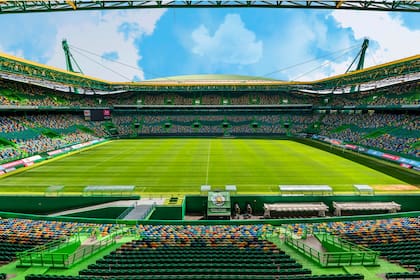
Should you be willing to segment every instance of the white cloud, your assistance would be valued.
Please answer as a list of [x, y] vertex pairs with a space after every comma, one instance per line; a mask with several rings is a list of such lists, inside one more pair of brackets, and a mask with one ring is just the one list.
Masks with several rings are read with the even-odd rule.
[[[152, 34], [158, 21], [165, 11], [160, 9], [154, 10], [130, 11], [123, 11], [100, 13], [88, 13], [76, 15], [72, 14], [73, 20], [69, 21], [66, 17], [62, 19], [62, 24], [58, 23], [55, 45], [47, 64], [62, 68], [65, 68], [65, 61], [61, 45], [62, 39], [67, 39], [69, 44], [97, 55], [93, 55], [75, 48], [71, 48], [72, 53], [78, 63], [85, 74], [103, 79], [114, 81], [123, 81], [132, 80], [136, 78], [144, 79], [144, 73], [138, 66], [141, 56], [136, 46], [136, 41], [142, 37]], [[129, 67], [104, 59], [110, 53], [117, 57], [119, 62], [129, 65]], [[63, 14], [64, 17], [68, 16]]]
[[366, 60], [365, 67], [390, 61], [403, 58], [414, 55], [419, 54], [420, 38], [420, 29], [412, 30], [405, 26], [398, 14], [392, 15], [387, 12], [369, 12], [371, 13], [352, 11], [342, 11], [336, 10], [330, 14], [336, 21], [341, 28], [350, 28], [356, 40], [366, 38], [377, 43], [378, 47], [377, 49], [368, 48], [367, 57], [372, 56], [375, 60]]
[[23, 56], [24, 58], [24, 51], [21, 49], [15, 49], [11, 50], [6, 48], [0, 44], [0, 51], [9, 55], [10, 55], [22, 58]]
[[[392, 14], [385, 12], [373, 12], [345, 11], [335, 10], [329, 15], [334, 19], [337, 24], [335, 34], [340, 33], [346, 36], [341, 36], [342, 46], [339, 48], [346, 48], [360, 41], [360, 46], [363, 39], [367, 38], [371, 41], [366, 54], [364, 68], [380, 64], [414, 55], [419, 54], [420, 38], [420, 30], [412, 30], [405, 26], [398, 14]], [[289, 76], [290, 78], [300, 80], [315, 80], [331, 76], [345, 73], [348, 67], [357, 53], [357, 48], [347, 56], [340, 60], [328, 59], [322, 61], [318, 60], [316, 64], [325, 66], [303, 75], [298, 75], [294, 76], [292, 70]], [[304, 53], [315, 43], [325, 49], [325, 32], [321, 27], [310, 32], [306, 30], [306, 34], [303, 39], [303, 44], [295, 50]], [[305, 28], [303, 28], [299, 33], [305, 34]], [[317, 39], [311, 43], [314, 35]], [[318, 38], [323, 38], [320, 42]]]
[[192, 39], [193, 43], [192, 52], [209, 60], [209, 62], [216, 63], [221, 63], [245, 65], [257, 63], [262, 56], [263, 44], [261, 40], [257, 41], [256, 38], [255, 33], [246, 28], [243, 22], [238, 14], [228, 14], [212, 36], [209, 31], [203, 24], [192, 32]]
[[[320, 65], [326, 63], [326, 61], [316, 60], [316, 54], [315, 49], [318, 48], [326, 49], [326, 51], [331, 52], [331, 49], [335, 49], [343, 47], [342, 45], [333, 47], [329, 45], [328, 31], [328, 27], [325, 22], [314, 16], [303, 14], [298, 14], [285, 23], [282, 30], [274, 35], [266, 44], [265, 55], [266, 62], [269, 67], [273, 69], [283, 69], [270, 77], [282, 76], [289, 80], [310, 80], [316, 77], [325, 77], [324, 69], [315, 70]], [[313, 68], [314, 71], [310, 72]]]

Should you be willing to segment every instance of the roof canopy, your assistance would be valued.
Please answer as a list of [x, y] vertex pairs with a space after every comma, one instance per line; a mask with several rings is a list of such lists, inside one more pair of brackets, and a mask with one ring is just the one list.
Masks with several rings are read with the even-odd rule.
[[129, 91], [145, 91], [149, 92], [158, 91], [201, 91], [280, 91], [291, 90], [312, 93], [337, 93], [348, 92], [352, 86], [360, 86], [361, 90], [366, 90], [404, 81], [420, 80], [420, 55], [415, 56], [360, 70], [315, 81], [304, 82], [275, 80], [258, 77], [231, 75], [215, 75], [174, 77], [138, 82], [111, 82], [80, 74], [71, 72], [30, 61], [9, 55], [0, 53], [0, 78], [34, 84], [67, 92], [71, 88], [77, 88], [80, 93], [91, 93], [102, 94]]
[[0, 14], [17, 13], [52, 12], [66, 11], [99, 10], [126, 9], [174, 8], [250, 8], [254, 7], [263, 8], [292, 8], [315, 9], [330, 9], [353, 10], [393, 11], [400, 11], [419, 12], [420, 8], [416, 1], [247, 1], [243, 0], [215, 1], [206, 0], [200, 1], [185, 1], [181, 0], [167, 1], [146, 1], [142, 0], [126, 1], [119, 0], [117, 1], [110, 0], [102, 1], [91, 1], [85, 0], [81, 1], [71, 0], [43, 1], [18, 0], [10, 1], [5, 0], [0, 2]]
[[394, 202], [333, 202], [333, 205], [335, 209], [335, 213], [337, 216], [341, 216], [342, 211], [381, 211], [379, 210], [385, 211], [389, 211], [390, 213], [394, 213], [400, 210], [401, 210], [401, 205]]
[[311, 202], [307, 203], [282, 203], [268, 204], [264, 204], [264, 217], [269, 218], [272, 216], [273, 212], [287, 213], [288, 212], [318, 212], [319, 217], [320, 216], [325, 216], [325, 213], [328, 211], [329, 207], [322, 202]]

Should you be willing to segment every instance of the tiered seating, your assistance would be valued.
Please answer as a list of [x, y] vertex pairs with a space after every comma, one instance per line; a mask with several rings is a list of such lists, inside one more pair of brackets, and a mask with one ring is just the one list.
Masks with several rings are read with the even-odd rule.
[[[30, 274], [25, 277], [25, 280], [104, 280], [105, 278], [101, 277], [78, 276], [74, 276], [54, 275], [38, 275]], [[107, 279], [112, 279], [110, 278], [106, 278]]]
[[25, 280], [104, 280], [131, 280], [182, 279], [199, 280], [203, 279], [226, 280], [240, 279], [259, 280], [307, 280], [334, 280], [357, 280], [364, 279], [363, 275], [357, 274], [323, 275], [310, 275], [311, 271], [304, 268], [269, 241], [260, 239], [261, 235], [268, 230], [272, 230], [270, 226], [264, 225], [244, 225], [240, 226], [220, 225], [203, 226], [181, 225], [139, 225], [132, 229], [141, 234], [142, 239], [129, 242], [79, 272], [80, 276], [40, 275], [28, 275]]
[[420, 279], [420, 272], [416, 271], [417, 272], [406, 272], [388, 273], [386, 275], [386, 279], [395, 280], [399, 280], [397, 279], [403, 280], [403, 279], [407, 280], [416, 279]]
[[1, 251], [0, 259], [0, 263], [8, 263], [12, 261], [16, 258], [16, 254], [19, 252], [25, 251], [34, 247], [48, 243], [52, 241], [57, 240], [66, 236], [65, 232], [57, 230], [51, 224], [47, 227], [47, 222], [40, 222], [28, 220], [14, 219], [2, 219], [0, 222], [0, 253]]
[[278, 280], [359, 280], [364, 279], [363, 275], [357, 274], [339, 274], [337, 275], [294, 275], [280, 276], [258, 275], [244, 275], [240, 276], [232, 275], [227, 275], [223, 276], [217, 275], [164, 275], [161, 279], [153, 275], [132, 276], [116, 277], [112, 276], [108, 277], [71, 276], [49, 275], [29, 275], [24, 278], [27, 280], [105, 280], [152, 280], [156, 279], [167, 280], [212, 280]]
[[385, 257], [390, 261], [397, 262], [402, 265], [408, 267], [420, 265], [420, 241], [406, 241], [400, 240], [396, 242], [389, 244], [376, 244], [369, 246], [371, 248], [375, 250], [381, 251], [381, 255]]
[[314, 231], [327, 231], [331, 233], [336, 234], [345, 239], [352, 242], [380, 252], [383, 257], [392, 262], [398, 262], [400, 265], [408, 267], [415, 267], [420, 264], [420, 227], [419, 218], [393, 218], [395, 219], [357, 221], [304, 224], [290, 225], [289, 229], [298, 234], [302, 234], [305, 229], [310, 228]]
[[305, 269], [270, 242], [257, 238], [266, 227], [261, 225], [237, 226], [194, 226], [184, 225], [176, 226], [168, 225], [156, 226], [140, 225], [138, 230], [142, 232], [143, 239], [130, 242], [91, 265], [86, 269], [79, 272], [83, 276], [116, 276], [125, 278], [137, 276], [133, 279], [217, 279], [256, 279], [262, 276], [267, 277], [262, 279], [270, 279], [274, 277], [311, 274], [309, 270]]
[[386, 229], [382, 228], [376, 228], [363, 230], [358, 233], [352, 232], [342, 234], [343, 237], [351, 241], [377, 251], [381, 251], [381, 256], [392, 262], [397, 262], [401, 265], [409, 267], [413, 266], [420, 265], [420, 228], [417, 224], [417, 227], [409, 228], [405, 227], [399, 228], [390, 228]]
[[418, 151], [415, 144], [418, 140], [418, 133], [420, 122], [417, 115], [412, 114], [376, 113], [372, 115], [368, 114], [334, 114], [326, 115], [322, 121], [322, 128], [320, 134], [335, 139], [339, 139], [343, 141], [386, 151], [408, 154], [414, 156], [419, 156]]
[[92, 122], [85, 121], [81, 115], [77, 114], [42, 113], [38, 114], [18, 114], [4, 116], [0, 116], [0, 138], [4, 138], [0, 145], [0, 162], [6, 162], [11, 160], [45, 152], [71, 145], [98, 139], [99, 136], [105, 136], [104, 132], [99, 130], [102, 123], [96, 124]]
[[187, 90], [183, 91], [153, 92], [126, 92], [115, 94], [106, 94], [99, 97], [95, 95], [73, 94], [54, 90], [26, 83], [0, 79], [0, 104], [5, 105], [63, 106], [70, 106], [125, 105], [190, 105], [194, 104], [209, 105], [229, 104], [234, 105], [265, 104], [304, 104], [342, 106], [347, 105], [388, 105], [419, 104], [418, 94], [419, 88], [417, 81], [397, 83], [384, 87], [377, 88], [371, 85], [371, 89], [356, 93], [339, 94], [328, 98], [318, 94], [303, 93], [298, 91], [260, 92], [253, 91], [245, 92], [227, 90], [218, 92], [194, 92]]
[[[32, 244], [28, 244], [12, 243], [0, 241], [0, 253], [1, 251], [0, 260], [0, 264], [3, 264], [11, 262], [15, 259], [16, 255], [16, 253], [24, 251], [32, 248], [36, 245]], [[19, 242], [24, 242], [22, 239], [17, 241]]]
[[208, 275], [213, 275], [221, 277], [227, 276], [223, 279], [237, 279], [232, 276], [260, 275], [273, 276], [310, 274], [310, 270], [304, 269], [292, 259], [270, 242], [251, 237], [235, 239], [223, 239], [200, 237], [187, 240], [183, 239], [165, 239], [159, 240], [146, 238], [129, 243], [85, 269], [80, 271], [80, 275], [101, 276], [141, 276], [154, 275], [156, 280], [169, 275], [190, 276], [194, 275], [203, 279]]
[[4, 138], [10, 141], [5, 150], [0, 152], [0, 160], [7, 161], [60, 148], [69, 145], [108, 136], [114, 134], [110, 128], [121, 136], [134, 136], [138, 134], [142, 136], [173, 135], [218, 135], [227, 134], [240, 136], [257, 135], [316, 133], [326, 137], [340, 139], [346, 142], [393, 152], [401, 153], [413, 156], [420, 156], [420, 150], [416, 144], [418, 140], [417, 133], [420, 128], [420, 120], [417, 115], [393, 113], [357, 114], [330, 114], [326, 115], [309, 113], [280, 113], [276, 111], [262, 113], [236, 112], [217, 112], [212, 114], [201, 112], [160, 112], [140, 111], [136, 113], [116, 109], [112, 114], [112, 122], [91, 122], [84, 120], [82, 115], [75, 113], [29, 113], [25, 114], [17, 113], [9, 114], [0, 117], [0, 138]]
[[99, 224], [98, 225], [66, 222], [48, 221], [39, 221], [24, 219], [0, 219], [0, 265], [14, 261], [18, 252], [22, 252], [35, 247], [41, 245], [57, 240], [63, 239], [77, 233], [81, 228], [86, 229], [91, 227], [90, 231], [97, 231], [104, 235], [108, 234], [113, 229], [115, 225]]

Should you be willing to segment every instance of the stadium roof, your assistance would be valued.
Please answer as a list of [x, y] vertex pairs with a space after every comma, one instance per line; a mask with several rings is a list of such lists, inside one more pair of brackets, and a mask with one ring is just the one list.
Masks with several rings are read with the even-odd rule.
[[409, 81], [420, 81], [420, 55], [417, 55], [364, 69], [315, 81], [302, 82], [292, 81], [282, 81], [264, 78], [234, 75], [202, 75], [184, 76], [136, 82], [112, 82], [52, 67], [2, 53], [0, 53], [0, 78], [34, 84], [58, 90], [67, 91], [71, 88], [77, 88], [79, 93], [92, 94], [103, 94], [130, 91], [245, 91], [263, 91], [294, 90], [312, 93], [339, 93], [350, 92], [350, 88], [357, 86], [361, 91]]
[[225, 74], [201, 74], [197, 75], [185, 75], [160, 78], [148, 80], [149, 81], [167, 81], [165, 82], [172, 81], [277, 81], [277, 80], [265, 77], [247, 76], [243, 75]]
[[179, 0], [163, 1], [146, 1], [142, 0], [126, 1], [119, 0], [117, 1], [108, 0], [104, 1], [91, 1], [85, 0], [81, 1], [75, 0], [36, 1], [24, 0], [20, 1], [16, 0], [11, 1], [3, 0], [0, 3], [0, 14], [44, 12], [65, 11], [100, 10], [123, 9], [139, 9], [162, 8], [247, 8], [251, 7], [266, 8], [282, 8], [327, 9], [356, 10], [393, 11], [420, 12], [420, 6], [417, 1], [394, 1], [390, 0], [384, 1], [269, 1], [265, 0], [255, 1], [244, 0], [220, 1], [207, 0], [197, 1], [183, 1]]

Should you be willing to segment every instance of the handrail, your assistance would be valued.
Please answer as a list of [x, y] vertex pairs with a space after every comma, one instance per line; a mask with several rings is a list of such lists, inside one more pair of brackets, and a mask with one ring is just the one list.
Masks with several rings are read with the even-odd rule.
[[[344, 252], [321, 252], [307, 245], [303, 242], [299, 240], [292, 237], [291, 234], [286, 234], [285, 243], [303, 253], [319, 263], [321, 266], [326, 267], [337, 266], [352, 265], [375, 264], [376, 260], [380, 253], [378, 252], [358, 246], [349, 242], [341, 242], [340, 238], [336, 237], [332, 239], [339, 241], [333, 246], [339, 246], [338, 243], [343, 244], [344, 243], [348, 246], [347, 248], [341, 247], [342, 248], [350, 251]], [[358, 250], [354, 250], [353, 248], [358, 248]]]
[[365, 251], [375, 253], [379, 253], [369, 248], [361, 246], [362, 245], [355, 244], [346, 240], [342, 239], [337, 236], [326, 233], [321, 233], [319, 234], [315, 234], [315, 238], [316, 237], [322, 236], [322, 240], [319, 241], [323, 242], [327, 242], [335, 246], [337, 246], [341, 248], [347, 248], [350, 250], [354, 250], [355, 248], [360, 251]]
[[135, 207], [136, 205], [136, 203], [133, 203], [132, 205], [125, 210], [116, 218], [117, 220], [122, 219], [130, 212], [137, 207]]
[[17, 252], [16, 254], [17, 258], [21, 258], [24, 257], [29, 254], [33, 253], [40, 252], [48, 250], [49, 251], [53, 249], [58, 249], [68, 245], [70, 241], [71, 238], [68, 238], [68, 237], [64, 239], [55, 240], [48, 243], [37, 246], [29, 249], [22, 252]]
[[83, 245], [77, 250], [73, 253], [67, 256], [66, 260], [64, 261], [64, 265], [65, 267], [69, 267], [72, 265], [81, 261], [87, 257], [95, 253], [101, 249], [108, 246], [109, 245], [115, 243], [115, 239], [113, 238], [106, 238], [104, 239], [99, 241], [93, 244], [87, 246]]
[[292, 219], [262, 219], [258, 220], [254, 219], [244, 220], [231, 220], [227, 221], [213, 220], [189, 220], [187, 221], [181, 220], [123, 220], [111, 219], [89, 218], [58, 216], [52, 216], [29, 214], [6, 212], [0, 212], [0, 216], [3, 218], [13, 218], [26, 219], [50, 221], [54, 221], [77, 222], [102, 224], [107, 223], [112, 224], [116, 224], [134, 225], [139, 223], [139, 221], [143, 224], [152, 225], [158, 224], [161, 225], [182, 225], [186, 224], [193, 225], [203, 225], [224, 224], [235, 225], [242, 224], [240, 225], [251, 224], [268, 224], [276, 226], [280, 225], [298, 223], [316, 223], [340, 221], [374, 220], [379, 219], [385, 219], [407, 217], [417, 217], [420, 215], [420, 211], [411, 211], [409, 212], [402, 212], [387, 214], [363, 215], [336, 217], [300, 218]]
[[[37, 248], [25, 251], [17, 254], [19, 261], [19, 266], [43, 266], [62, 267], [67, 268], [74, 264], [79, 262], [83, 260], [87, 257], [106, 247], [111, 244], [115, 243], [115, 239], [116, 235], [120, 234], [124, 234], [124, 230], [122, 229], [111, 234], [100, 240], [98, 240], [89, 245], [85, 245], [81, 244], [75, 252], [71, 253], [63, 253], [45, 252], [45, 246], [38, 246]], [[54, 247], [50, 245], [47, 250], [54, 248], [58, 249], [69, 245], [69, 241], [63, 242]], [[75, 242], [81, 242], [77, 238]], [[58, 242], [56, 241], [54, 244]]]
[[149, 207], [147, 211], [141, 216], [139, 220], [142, 220], [146, 218], [156, 207], [156, 203], [154, 203], [150, 206], [152, 207]]

